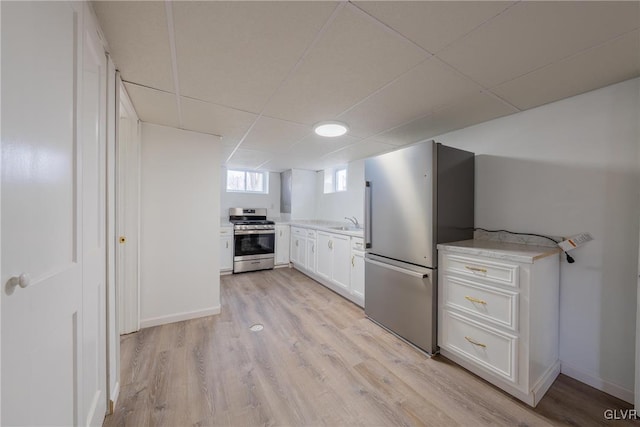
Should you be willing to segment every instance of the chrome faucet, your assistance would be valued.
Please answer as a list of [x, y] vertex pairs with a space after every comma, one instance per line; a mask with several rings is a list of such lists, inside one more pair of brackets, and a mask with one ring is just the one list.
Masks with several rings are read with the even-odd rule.
[[350, 221], [354, 224], [355, 228], [359, 228], [359, 224], [357, 218], [354, 216], [350, 218], [348, 217], [346, 217], [344, 218]]

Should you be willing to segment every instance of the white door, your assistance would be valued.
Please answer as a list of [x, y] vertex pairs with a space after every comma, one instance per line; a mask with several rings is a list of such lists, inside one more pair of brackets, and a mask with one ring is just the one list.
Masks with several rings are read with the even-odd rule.
[[[81, 425], [82, 388], [81, 380], [82, 304], [82, 159], [78, 128], [79, 114], [76, 95], [82, 64], [76, 62], [80, 41], [83, 15], [82, 4], [55, 2], [1, 2], [2, 30], [2, 98], [1, 102], [2, 180], [1, 198], [2, 248], [1, 270], [2, 354], [2, 425]], [[14, 278], [24, 274], [22, 284], [29, 287], [14, 286]]]
[[83, 47], [81, 137], [82, 166], [83, 182], [82, 188], [83, 224], [83, 338], [82, 342], [83, 384], [83, 407], [85, 419], [80, 420], [83, 424], [100, 426], [105, 416], [107, 399], [106, 386], [106, 238], [106, 113], [107, 62], [103, 46], [98, 36], [96, 24], [92, 13], [87, 10], [85, 16]]

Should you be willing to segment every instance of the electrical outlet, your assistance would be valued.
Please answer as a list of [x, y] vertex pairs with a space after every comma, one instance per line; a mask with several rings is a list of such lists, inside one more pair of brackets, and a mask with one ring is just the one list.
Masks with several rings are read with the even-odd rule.
[[591, 234], [587, 232], [581, 233], [570, 237], [557, 244], [559, 247], [565, 251], [565, 252], [576, 248], [588, 242], [594, 240]]

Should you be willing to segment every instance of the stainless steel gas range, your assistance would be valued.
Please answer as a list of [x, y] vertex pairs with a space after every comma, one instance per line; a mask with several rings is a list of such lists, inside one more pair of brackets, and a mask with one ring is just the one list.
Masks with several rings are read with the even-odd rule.
[[234, 226], [234, 254], [233, 273], [245, 272], [268, 269], [274, 268], [275, 248], [275, 222], [267, 220], [267, 209], [261, 208], [229, 208], [229, 220]]

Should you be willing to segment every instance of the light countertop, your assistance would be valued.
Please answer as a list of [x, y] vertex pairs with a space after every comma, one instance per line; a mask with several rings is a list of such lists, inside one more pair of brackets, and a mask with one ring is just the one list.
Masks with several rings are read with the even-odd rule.
[[[269, 218], [274, 221], [276, 225], [286, 225], [303, 228], [326, 231], [328, 232], [356, 237], [364, 237], [364, 230], [361, 228], [356, 229], [342, 222], [326, 220], [285, 220], [277, 218]], [[226, 219], [221, 219], [220, 224], [220, 228], [229, 227], [233, 227], [233, 224]], [[340, 227], [343, 226], [351, 227], [347, 230], [340, 230], [331, 227]]]
[[346, 224], [334, 221], [316, 220], [292, 220], [287, 222], [287, 224], [293, 227], [297, 227], [318, 230], [355, 237], [364, 237], [364, 230], [361, 228], [350, 228], [347, 230], [340, 230], [331, 227], [349, 226]]
[[559, 248], [518, 244], [484, 240], [466, 240], [464, 241], [454, 242], [437, 245], [437, 249], [462, 254], [481, 256], [524, 263], [532, 263], [537, 260], [549, 256], [554, 256], [561, 252]]

